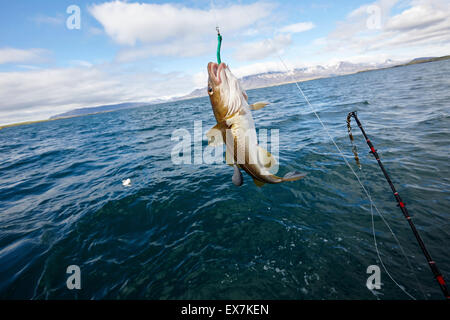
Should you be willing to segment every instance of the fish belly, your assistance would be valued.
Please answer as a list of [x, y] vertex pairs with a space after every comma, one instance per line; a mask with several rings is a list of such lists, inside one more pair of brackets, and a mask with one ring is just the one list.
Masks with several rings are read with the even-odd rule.
[[229, 124], [229, 132], [226, 140], [227, 148], [227, 152], [231, 153], [234, 160], [238, 165], [251, 164], [256, 164], [257, 158], [257, 145], [258, 145], [255, 126], [252, 118], [247, 114], [245, 115], [237, 115], [230, 119]]

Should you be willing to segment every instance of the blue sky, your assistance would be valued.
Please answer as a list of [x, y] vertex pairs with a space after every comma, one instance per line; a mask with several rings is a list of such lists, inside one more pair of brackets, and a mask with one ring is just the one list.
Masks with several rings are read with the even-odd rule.
[[[90, 1], [16, 0], [2, 3], [0, 13], [0, 124], [41, 119], [75, 108], [130, 101], [147, 101], [187, 94], [194, 89], [205, 86], [207, 62], [215, 60], [216, 33], [215, 26], [219, 24], [223, 37], [222, 60], [230, 65], [235, 75], [242, 76], [267, 71], [283, 70], [276, 54], [280, 54], [290, 67], [334, 64], [340, 61], [361, 62], [380, 62], [387, 59], [404, 60], [421, 56], [434, 56], [450, 54], [450, 4], [444, 0], [314, 1], [150, 1]], [[71, 4], [80, 7], [81, 29], [67, 29], [66, 22], [70, 15], [66, 11]]]
[[[43, 48], [50, 51], [46, 63], [40, 64], [52, 67], [63, 67], [70, 66], [77, 61], [85, 61], [91, 63], [112, 62], [120, 51], [129, 48], [115, 42], [103, 32], [101, 23], [96, 20], [89, 11], [90, 6], [103, 2], [83, 1], [19, 1], [3, 3], [0, 15], [0, 25], [2, 29], [2, 45], [15, 48]], [[266, 18], [270, 20], [273, 27], [277, 25], [283, 26], [298, 22], [312, 22], [321, 28], [314, 28], [309, 32], [294, 35], [292, 41], [298, 43], [300, 47], [305, 46], [316, 38], [323, 37], [333, 30], [337, 21], [344, 19], [346, 14], [359, 6], [358, 1], [345, 1], [338, 5], [330, 1], [319, 1], [311, 2], [298, 1], [269, 2], [275, 4], [273, 9]], [[139, 59], [139, 64], [152, 65], [159, 70], [165, 72], [175, 70], [182, 66], [186, 72], [198, 72], [198, 66], [204, 66], [207, 58], [211, 60], [215, 58], [215, 49], [210, 52], [196, 57], [170, 57], [158, 56]], [[250, 4], [256, 1], [240, 1], [236, 2], [215, 0], [217, 1], [145, 1], [140, 3], [170, 4], [207, 11], [214, 10], [219, 23], [221, 19], [220, 14], [221, 8], [235, 4]], [[69, 16], [65, 10], [72, 4], [78, 5], [81, 10], [81, 30], [68, 30], [65, 26], [66, 20]], [[249, 41], [261, 40], [272, 36], [274, 31], [268, 28], [267, 33], [251, 34], [246, 37]], [[216, 41], [215, 23], [204, 29], [205, 37], [210, 37], [212, 41]], [[225, 61], [228, 53], [235, 49], [227, 46], [227, 32], [222, 29], [224, 39], [223, 54]], [[0, 70], [14, 70], [18, 65], [2, 64]], [[237, 35], [233, 34], [231, 39], [235, 39]], [[243, 32], [254, 28], [248, 27]], [[185, 68], [188, 61], [189, 68]]]

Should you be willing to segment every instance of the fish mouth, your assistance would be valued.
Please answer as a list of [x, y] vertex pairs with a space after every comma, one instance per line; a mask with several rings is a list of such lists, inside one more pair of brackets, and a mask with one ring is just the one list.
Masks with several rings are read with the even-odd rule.
[[221, 77], [220, 75], [222, 70], [227, 68], [226, 64], [224, 63], [217, 64], [217, 63], [210, 62], [208, 65], [208, 72], [210, 79], [214, 80], [213, 81], [216, 85], [220, 85], [222, 81]]

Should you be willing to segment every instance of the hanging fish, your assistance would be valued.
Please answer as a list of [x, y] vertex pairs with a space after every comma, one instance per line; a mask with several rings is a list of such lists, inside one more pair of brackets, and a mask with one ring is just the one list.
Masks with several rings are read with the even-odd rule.
[[211, 62], [207, 66], [209, 76], [208, 83], [208, 91], [214, 115], [217, 123], [207, 134], [209, 146], [218, 146], [224, 143], [226, 144], [226, 160], [228, 165], [233, 165], [235, 171], [233, 175], [232, 182], [238, 186], [242, 185], [243, 180], [240, 168], [253, 178], [254, 182], [257, 186], [261, 186], [267, 183], [274, 184], [289, 181], [295, 181], [304, 178], [306, 174], [297, 172], [289, 172], [283, 177], [279, 177], [271, 173], [272, 169], [277, 165], [275, 158], [267, 151], [258, 145], [255, 126], [251, 112], [251, 110], [258, 110], [263, 108], [269, 103], [265, 102], [260, 102], [250, 105], [248, 103], [248, 96], [242, 88], [238, 80], [231, 72], [224, 62], [219, 64]]

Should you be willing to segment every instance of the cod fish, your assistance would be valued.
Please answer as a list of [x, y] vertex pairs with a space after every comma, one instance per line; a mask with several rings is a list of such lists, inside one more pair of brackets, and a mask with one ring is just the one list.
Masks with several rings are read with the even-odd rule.
[[267, 183], [271, 184], [275, 184], [287, 181], [295, 181], [303, 178], [307, 175], [296, 171], [287, 173], [284, 177], [277, 176], [272, 173], [277, 166], [275, 158], [267, 151], [258, 144], [255, 127], [252, 115], [251, 110], [258, 110], [264, 108], [268, 103], [264, 102], [260, 102], [249, 105], [247, 93], [242, 89], [239, 81], [231, 72], [225, 63], [218, 64], [210, 62], [207, 68], [209, 77], [208, 80], [208, 92], [214, 115], [217, 123], [206, 135], [208, 138], [208, 144], [212, 146], [218, 146], [224, 143], [226, 144], [226, 162], [234, 167], [234, 173], [232, 179], [233, 184], [240, 186], [243, 182], [243, 178], [240, 170], [243, 170], [252, 177], [255, 184], [260, 187]]

